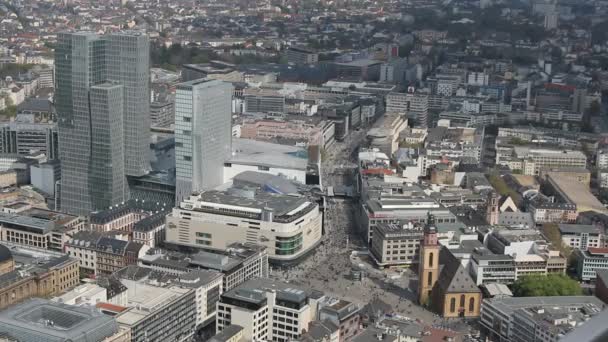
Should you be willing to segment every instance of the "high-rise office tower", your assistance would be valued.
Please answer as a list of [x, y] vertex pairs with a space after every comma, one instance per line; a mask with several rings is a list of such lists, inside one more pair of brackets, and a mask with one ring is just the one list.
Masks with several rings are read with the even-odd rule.
[[223, 170], [224, 162], [231, 156], [231, 100], [233, 89], [232, 84], [216, 80], [200, 79], [179, 84], [176, 91], [175, 114], [175, 133], [176, 183], [176, 203], [180, 203], [184, 198], [188, 198], [192, 192], [211, 189], [223, 184]]
[[76, 214], [86, 215], [95, 210], [103, 209], [128, 199], [128, 192], [125, 175], [143, 175], [148, 168], [149, 132], [149, 45], [147, 37], [140, 33], [123, 33], [100, 36], [93, 33], [59, 33], [55, 55], [56, 77], [55, 105], [57, 110], [59, 134], [59, 156], [62, 167], [62, 177], [60, 190], [61, 210]]
[[124, 127], [124, 142], [125, 174], [133, 176], [141, 176], [149, 172], [150, 116], [150, 87], [149, 40], [146, 34], [131, 31], [124, 33], [119, 33], [103, 36], [107, 41], [106, 53], [107, 79], [122, 84], [124, 91], [124, 118], [123, 123]]

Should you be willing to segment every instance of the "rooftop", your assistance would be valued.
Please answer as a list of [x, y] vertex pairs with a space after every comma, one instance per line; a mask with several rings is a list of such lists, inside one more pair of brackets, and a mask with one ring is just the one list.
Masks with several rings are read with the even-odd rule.
[[113, 318], [105, 315], [98, 311], [83, 307], [71, 306], [42, 299], [35, 298], [10, 307], [0, 312], [0, 329], [20, 341], [56, 341], [100, 341], [118, 332], [118, 327]]
[[261, 141], [245, 139], [232, 139], [232, 157], [226, 162], [230, 163], [246, 165], [263, 166], [283, 169], [306, 170], [308, 163], [308, 156], [307, 151], [301, 148], [293, 146], [275, 144]]
[[116, 317], [117, 323], [132, 326], [181, 297], [188, 294], [191, 290], [174, 286], [167, 288], [159, 287], [138, 283], [132, 281], [122, 280], [128, 289], [127, 293], [128, 303], [131, 309], [122, 313]]
[[315, 204], [311, 202], [305, 197], [301, 196], [285, 195], [245, 189], [237, 189], [233, 188], [226, 191], [209, 190], [197, 195], [195, 194], [181, 204], [182, 209], [217, 213], [221, 215], [244, 216], [259, 219], [264, 212], [271, 212], [274, 221], [284, 221], [291, 222], [315, 207]]
[[228, 341], [238, 334], [242, 331], [243, 331], [243, 327], [239, 326], [240, 325], [231, 324], [223, 329], [221, 332], [215, 335], [208, 340], [210, 342], [224, 342]]
[[511, 314], [517, 309], [533, 307], [573, 307], [571, 308], [585, 307], [592, 311], [601, 311], [605, 304], [601, 300], [594, 296], [552, 296], [548, 297], [520, 297], [483, 299], [483, 305], [491, 305], [506, 314]]
[[591, 234], [598, 234], [602, 232], [599, 227], [594, 225], [576, 224], [558, 224], [559, 231], [563, 234], [580, 234], [584, 233]]
[[603, 205], [589, 190], [587, 186], [579, 182], [572, 182], [569, 178], [555, 174], [550, 174], [548, 177], [549, 182], [554, 184], [559, 190], [562, 196], [563, 196], [572, 203], [576, 204], [578, 212], [585, 211], [595, 211], [601, 213], [608, 213], [608, 210]]
[[204, 251], [200, 250], [193, 253], [172, 252], [166, 251], [164, 253], [150, 254], [146, 254], [140, 258], [144, 265], [148, 264], [161, 266], [183, 270], [198, 268], [228, 272], [238, 268], [246, 260], [257, 255], [265, 249], [261, 246], [247, 243], [243, 244], [237, 243], [233, 243], [226, 251]]
[[277, 281], [267, 278], [253, 278], [239, 285], [233, 289], [223, 294], [222, 297], [230, 298], [253, 303], [260, 304], [266, 301], [266, 291], [276, 291], [276, 298], [297, 303], [301, 303], [307, 299], [311, 295], [313, 291], [295, 287], [294, 285]]

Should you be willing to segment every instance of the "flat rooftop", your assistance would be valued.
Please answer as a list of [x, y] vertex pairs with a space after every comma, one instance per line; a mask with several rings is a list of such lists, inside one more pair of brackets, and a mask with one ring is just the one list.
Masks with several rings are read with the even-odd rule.
[[122, 313], [116, 317], [116, 321], [121, 324], [132, 326], [181, 297], [187, 294], [192, 290], [174, 286], [167, 288], [158, 287], [144, 284], [133, 281], [123, 279], [122, 282], [128, 288], [127, 292], [128, 304], [131, 309]]
[[255, 209], [251, 213], [260, 214], [265, 208], [272, 209], [274, 217], [290, 216], [296, 214], [305, 208], [313, 204], [305, 197], [288, 195], [276, 194], [265, 192], [250, 192], [242, 194], [236, 193], [230, 193], [230, 191], [221, 191], [212, 190], [201, 193], [197, 203], [206, 206], [228, 205], [244, 209]]
[[0, 312], [0, 330], [21, 341], [76, 341], [87, 340], [94, 336], [101, 340], [112, 335], [118, 331], [118, 327], [113, 318], [91, 308], [72, 306], [51, 302], [45, 299], [35, 298], [9, 307]]
[[587, 186], [579, 182], [573, 181], [567, 177], [562, 176], [555, 174], [550, 174], [548, 177], [549, 182], [552, 182], [565, 198], [566, 197], [571, 203], [576, 204], [578, 212], [589, 211], [593, 211], [601, 213], [608, 214], [608, 210], [604, 206], [589, 190]]
[[523, 297], [501, 298], [484, 299], [483, 305], [490, 304], [504, 313], [511, 314], [514, 310], [534, 307], [587, 307], [591, 310], [596, 309], [601, 310], [605, 305], [601, 300], [594, 296], [551, 296], [547, 297]]
[[600, 227], [594, 225], [578, 224], [558, 224], [559, 231], [563, 234], [580, 234], [584, 233], [591, 234], [599, 234], [603, 232], [603, 229], [600, 229]]
[[308, 296], [315, 292], [314, 296], [318, 295], [317, 291], [313, 291], [297, 287], [292, 284], [277, 281], [267, 278], [253, 278], [239, 285], [233, 289], [223, 294], [222, 297], [226, 297], [258, 304], [266, 300], [266, 291], [275, 291], [277, 298], [293, 302], [299, 303], [306, 300]]
[[308, 154], [305, 149], [293, 146], [283, 145], [260, 141], [247, 139], [232, 139], [232, 145], [233, 155], [227, 162], [229, 163], [256, 166], [263, 166], [275, 168], [301, 170], [306, 171], [308, 163]]

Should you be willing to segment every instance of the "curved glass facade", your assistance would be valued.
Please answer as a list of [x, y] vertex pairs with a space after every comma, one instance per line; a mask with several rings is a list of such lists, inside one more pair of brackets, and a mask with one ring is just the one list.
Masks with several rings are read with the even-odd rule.
[[296, 253], [301, 250], [302, 246], [302, 232], [290, 237], [276, 237], [275, 248], [276, 246], [275, 253], [277, 255], [291, 255]]

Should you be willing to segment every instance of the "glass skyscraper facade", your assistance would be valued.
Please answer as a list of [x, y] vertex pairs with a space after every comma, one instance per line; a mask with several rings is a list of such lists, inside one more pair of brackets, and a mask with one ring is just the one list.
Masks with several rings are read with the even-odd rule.
[[149, 137], [149, 41], [145, 34], [134, 32], [119, 33], [100, 36], [94, 33], [80, 32], [59, 34], [55, 55], [56, 77], [55, 104], [58, 118], [59, 140], [59, 157], [61, 161], [62, 176], [60, 191], [61, 211], [87, 216], [91, 211], [103, 209], [128, 199], [126, 175], [140, 176], [148, 171]]
[[233, 86], [229, 83], [216, 80], [201, 79], [179, 84], [176, 90], [175, 119], [175, 138], [176, 178], [176, 204], [189, 197], [192, 192], [213, 189], [223, 183], [223, 172], [224, 162], [230, 158], [231, 152], [231, 105]]

